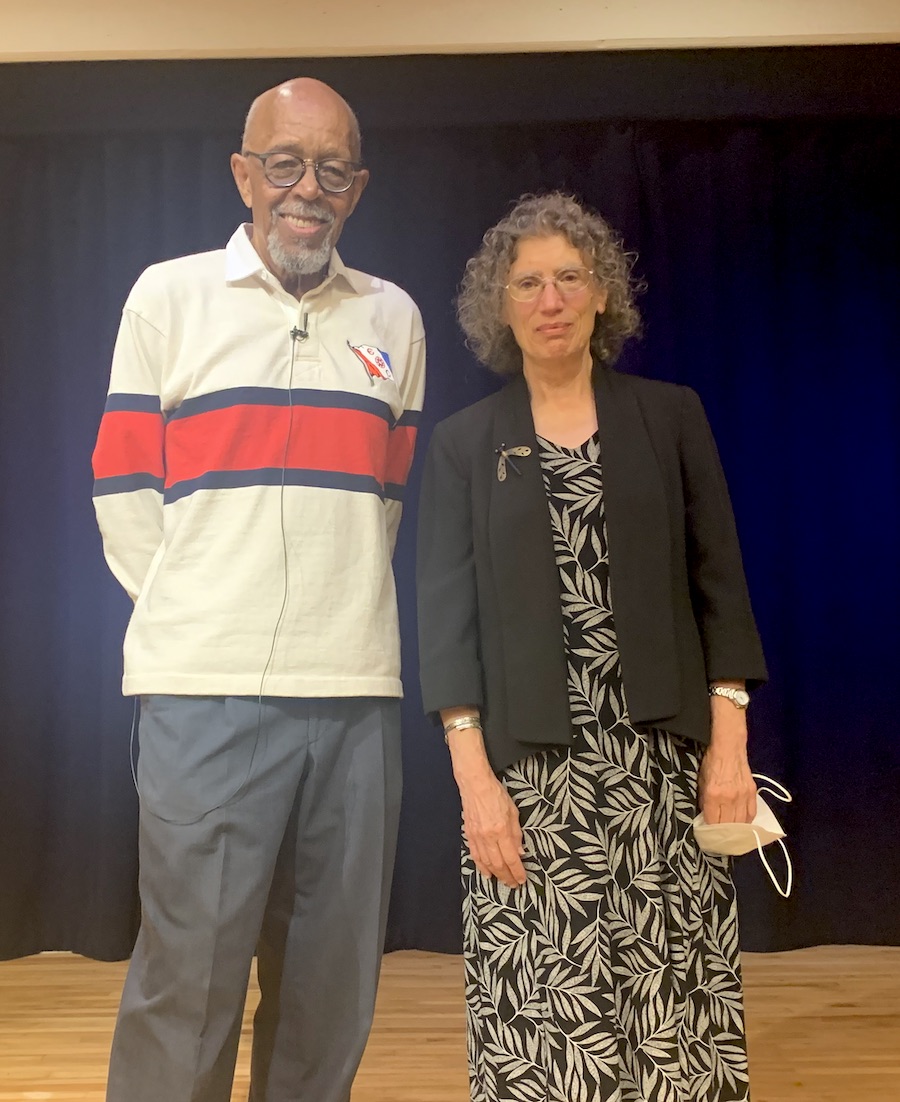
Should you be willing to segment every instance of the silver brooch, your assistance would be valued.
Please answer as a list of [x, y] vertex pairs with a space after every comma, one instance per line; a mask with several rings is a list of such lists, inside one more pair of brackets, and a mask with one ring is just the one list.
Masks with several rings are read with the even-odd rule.
[[518, 475], [522, 473], [512, 458], [513, 456], [522, 457], [530, 455], [532, 450], [529, 446], [521, 446], [508, 448], [504, 442], [494, 451], [498, 456], [497, 475], [498, 481], [503, 482], [507, 476], [507, 462]]

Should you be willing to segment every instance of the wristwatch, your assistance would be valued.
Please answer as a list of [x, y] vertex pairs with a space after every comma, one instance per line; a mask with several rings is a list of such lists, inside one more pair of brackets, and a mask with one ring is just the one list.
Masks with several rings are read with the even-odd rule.
[[709, 685], [709, 696], [720, 696], [728, 699], [732, 702], [734, 706], [742, 710], [748, 707], [750, 700], [750, 696], [748, 692], [742, 689], [716, 685]]

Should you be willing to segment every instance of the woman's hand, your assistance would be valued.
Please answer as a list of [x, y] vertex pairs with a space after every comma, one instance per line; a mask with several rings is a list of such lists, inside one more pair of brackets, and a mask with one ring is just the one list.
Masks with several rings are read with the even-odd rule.
[[746, 712], [736, 708], [728, 699], [711, 696], [712, 722], [711, 742], [704, 755], [699, 772], [699, 806], [707, 823], [751, 822], [756, 815], [756, 786], [748, 763]]
[[[523, 843], [518, 810], [506, 789], [493, 772], [486, 754], [481, 731], [476, 728], [462, 728], [450, 732], [448, 739], [455, 777], [461, 797], [463, 817], [463, 832], [476, 868], [485, 876], [494, 876], [511, 888], [525, 884], [526, 873], [522, 863]], [[451, 713], [444, 716], [446, 722]]]
[[502, 783], [491, 772], [491, 776], [460, 783], [463, 817], [463, 832], [476, 868], [485, 876], [494, 876], [511, 888], [525, 884], [526, 874], [522, 861], [522, 835], [517, 808]]

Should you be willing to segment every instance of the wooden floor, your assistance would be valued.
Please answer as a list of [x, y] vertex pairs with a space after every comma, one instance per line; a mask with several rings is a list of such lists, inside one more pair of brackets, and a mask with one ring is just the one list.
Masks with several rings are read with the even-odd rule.
[[[748, 1030], [754, 1102], [900, 1102], [900, 948], [825, 947], [781, 954], [744, 957]], [[106, 1060], [125, 964], [103, 964], [64, 954], [51, 954], [0, 964], [0, 1102], [35, 1100], [102, 1102]], [[386, 957], [374, 1030], [354, 1091], [354, 1102], [467, 1102], [460, 958], [409, 952]], [[249, 1021], [256, 998], [255, 986], [249, 999], [233, 1101], [245, 1102], [248, 1080]]]

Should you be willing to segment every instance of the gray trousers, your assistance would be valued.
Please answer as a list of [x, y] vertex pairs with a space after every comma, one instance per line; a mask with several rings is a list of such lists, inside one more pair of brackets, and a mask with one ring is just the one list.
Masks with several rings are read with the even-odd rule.
[[254, 1022], [250, 1102], [347, 1102], [372, 1020], [395, 850], [401, 783], [399, 701], [391, 699], [256, 699], [151, 696], [142, 701], [139, 763], [141, 928], [125, 984], [111, 1054], [106, 1102], [229, 1102], [250, 968], [255, 950], [262, 998]]

